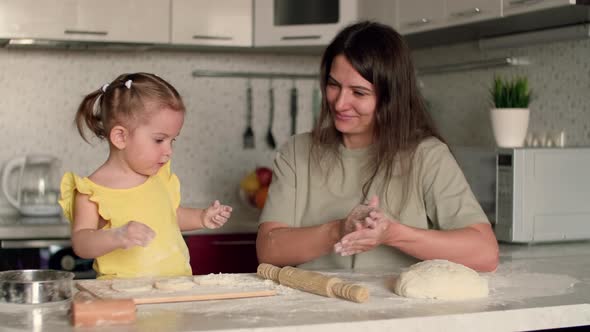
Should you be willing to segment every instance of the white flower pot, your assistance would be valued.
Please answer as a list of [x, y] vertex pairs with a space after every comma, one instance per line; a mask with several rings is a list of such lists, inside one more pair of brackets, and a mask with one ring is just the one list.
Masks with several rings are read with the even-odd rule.
[[500, 108], [498, 109], [491, 109], [490, 114], [493, 132], [495, 140], [498, 146], [504, 148], [523, 147], [527, 132], [529, 120], [529, 108]]

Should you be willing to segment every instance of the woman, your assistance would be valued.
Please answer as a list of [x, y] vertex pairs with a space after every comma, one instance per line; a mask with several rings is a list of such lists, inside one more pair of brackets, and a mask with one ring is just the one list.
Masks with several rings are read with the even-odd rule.
[[322, 109], [318, 123], [312, 133], [293, 136], [280, 150], [273, 164], [273, 179], [258, 230], [257, 249], [259, 261], [277, 265], [297, 265], [307, 268], [395, 269], [412, 264], [418, 260], [445, 259], [459, 263], [480, 271], [493, 271], [498, 263], [498, 246], [488, 220], [477, 202], [455, 160], [426, 112], [416, 82], [410, 51], [400, 35], [388, 26], [370, 22], [360, 22], [343, 29], [326, 49], [322, 59], [320, 83], [323, 92]]

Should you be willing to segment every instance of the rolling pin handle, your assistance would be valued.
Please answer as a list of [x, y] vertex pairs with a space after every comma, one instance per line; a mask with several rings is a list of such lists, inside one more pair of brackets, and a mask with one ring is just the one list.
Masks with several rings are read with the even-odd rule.
[[257, 271], [257, 275], [265, 279], [269, 279], [275, 281], [275, 282], [279, 282], [279, 273], [281, 270], [281, 268], [275, 266], [270, 264], [262, 263], [258, 265]]
[[335, 296], [342, 298], [359, 303], [365, 302], [369, 297], [369, 292], [365, 287], [358, 285], [347, 283], [337, 283], [332, 286], [332, 291]]

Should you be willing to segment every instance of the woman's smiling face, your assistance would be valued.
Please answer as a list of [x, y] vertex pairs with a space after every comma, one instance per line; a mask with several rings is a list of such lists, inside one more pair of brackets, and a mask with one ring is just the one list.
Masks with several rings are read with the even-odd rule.
[[373, 141], [374, 133], [375, 114], [377, 99], [373, 84], [362, 77], [353, 67], [344, 55], [339, 55], [334, 58], [330, 70], [330, 72], [326, 87], [326, 97], [336, 129], [342, 133], [344, 145], [348, 148], [358, 148], [370, 145]]

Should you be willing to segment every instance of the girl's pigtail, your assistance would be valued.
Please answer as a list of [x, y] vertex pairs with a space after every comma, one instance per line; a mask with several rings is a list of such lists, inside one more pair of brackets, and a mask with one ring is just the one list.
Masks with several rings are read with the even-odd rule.
[[[91, 93], [85, 97], [79, 106], [75, 117], [75, 121], [78, 131], [83, 139], [90, 144], [84, 133], [84, 125], [100, 139], [104, 139], [106, 135], [103, 122], [101, 116], [100, 105], [96, 105], [100, 97], [105, 93], [100, 89]], [[95, 113], [95, 104], [98, 111]]]

